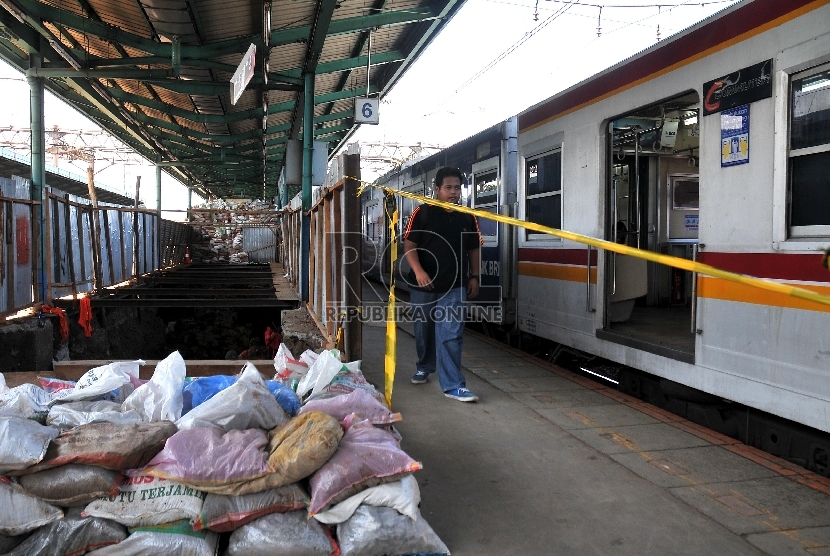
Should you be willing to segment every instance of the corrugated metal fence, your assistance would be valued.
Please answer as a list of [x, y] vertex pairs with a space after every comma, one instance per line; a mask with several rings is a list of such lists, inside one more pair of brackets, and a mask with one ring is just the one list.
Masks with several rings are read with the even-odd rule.
[[[99, 204], [97, 210], [92, 207], [89, 200], [46, 188], [44, 205], [47, 295], [49, 299], [78, 294], [122, 282], [141, 274], [182, 262], [185, 250], [194, 232], [189, 225], [159, 219], [155, 211]], [[16, 176], [9, 179], [0, 177], [0, 214], [3, 224], [0, 228], [0, 316], [30, 306], [35, 300], [36, 246], [32, 245], [33, 229], [33, 209], [38, 203], [30, 201], [30, 181]]]

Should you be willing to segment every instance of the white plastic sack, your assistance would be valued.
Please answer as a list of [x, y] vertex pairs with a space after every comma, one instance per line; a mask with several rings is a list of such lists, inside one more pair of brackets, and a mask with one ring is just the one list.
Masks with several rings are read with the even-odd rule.
[[183, 519], [194, 521], [200, 514], [205, 496], [205, 493], [175, 482], [144, 475], [128, 478], [120, 488], [120, 492], [117, 496], [101, 499], [90, 503], [84, 510], [84, 515], [109, 519], [131, 527], [138, 527], [164, 524]]
[[315, 362], [318, 357], [317, 353], [309, 349], [305, 350], [300, 356], [299, 360], [305, 364], [310, 367]]
[[326, 350], [321, 353], [300, 382], [297, 388], [297, 394], [301, 397], [310, 391], [314, 394], [318, 392], [331, 382], [334, 377], [342, 368], [343, 364], [339, 359], [339, 352], [336, 350]]
[[342, 556], [384, 556], [388, 554], [450, 554], [449, 550], [419, 513], [415, 521], [391, 508], [361, 505], [350, 519], [337, 526], [337, 537]]
[[201, 427], [218, 427], [225, 431], [255, 428], [270, 430], [286, 422], [290, 418], [279, 404], [254, 365], [248, 362], [236, 383], [221, 391], [211, 398], [193, 409], [175, 423], [180, 430]]
[[64, 519], [55, 521], [37, 530], [18, 546], [3, 556], [30, 556], [79, 555], [86, 554], [88, 550], [116, 544], [127, 538], [127, 530], [121, 525], [112, 521], [95, 518], [85, 518], [80, 515], [80, 509], [68, 510]]
[[40, 413], [45, 413], [49, 411], [49, 405], [54, 398], [54, 395], [33, 384], [22, 384], [13, 388], [6, 388], [4, 379], [3, 383], [4, 389], [0, 390], [0, 415], [12, 415], [27, 418]]
[[274, 358], [274, 365], [276, 373], [274, 379], [285, 381], [285, 380], [300, 379], [308, 372], [309, 368], [307, 364], [295, 359], [293, 355], [285, 344], [281, 343]]
[[158, 363], [150, 381], [140, 386], [126, 398], [121, 407], [122, 412], [136, 411], [146, 422], [166, 420], [175, 422], [181, 417], [183, 401], [182, 390], [186, 373], [186, 365], [179, 352], [175, 351], [166, 358]]
[[140, 365], [144, 364], [143, 359], [130, 362], [113, 362], [87, 371], [78, 381], [74, 389], [59, 391], [51, 403], [59, 401], [74, 401], [88, 399], [110, 393], [126, 384], [131, 384], [138, 379]]
[[141, 556], [160, 555], [183, 556], [216, 556], [218, 549], [219, 534], [205, 530], [194, 533], [188, 521], [184, 520], [156, 527], [140, 528], [133, 530], [127, 539], [117, 544], [87, 553], [88, 556]]
[[305, 511], [295, 511], [291, 512], [270, 514], [242, 526], [234, 531], [230, 537], [227, 556], [330, 556], [333, 552], [332, 544], [319, 523], [308, 518]]
[[364, 490], [327, 510], [316, 514], [312, 517], [323, 523], [332, 525], [341, 523], [349, 519], [361, 504], [372, 506], [387, 507], [394, 509], [413, 520], [417, 520], [419, 516], [418, 509], [421, 500], [419, 488], [416, 479], [411, 475], [405, 477], [400, 481], [380, 485]]
[[0, 508], [4, 508], [0, 513], [0, 534], [14, 536], [21, 535], [62, 518], [64, 513], [60, 508], [53, 506], [26, 492], [18, 485], [13, 483], [0, 481]]
[[14, 416], [10, 416], [0, 419], [0, 476], [10, 471], [25, 469], [40, 462], [45, 455], [51, 440], [58, 436], [60, 431], [56, 428], [44, 426], [33, 420]]
[[64, 430], [91, 423], [100, 423], [131, 424], [143, 422], [143, 417], [136, 411], [121, 412], [121, 404], [115, 402], [103, 401], [80, 401], [54, 405], [50, 409], [46, 419], [46, 424]]

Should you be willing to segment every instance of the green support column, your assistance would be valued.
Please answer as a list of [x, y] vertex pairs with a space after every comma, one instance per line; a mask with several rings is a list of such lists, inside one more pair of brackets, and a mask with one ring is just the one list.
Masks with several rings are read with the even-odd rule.
[[[31, 139], [31, 174], [30, 196], [31, 200], [42, 203], [45, 183], [45, 135], [44, 112], [44, 87], [43, 78], [27, 77], [27, 81], [30, 87], [30, 117]], [[32, 228], [33, 232], [32, 247], [35, 266], [35, 275], [37, 282], [35, 289], [35, 301], [47, 301], [47, 284], [45, 272], [45, 225], [43, 204], [33, 205], [33, 217]], [[41, 57], [37, 55], [30, 55], [30, 67], [36, 68], [41, 66]]]
[[301, 246], [302, 254], [301, 258], [300, 295], [302, 301], [308, 302], [309, 298], [310, 236], [310, 216], [308, 212], [311, 208], [313, 141], [314, 97], [315, 79], [315, 73], [305, 73], [304, 78], [303, 144], [302, 171], [302, 223]]

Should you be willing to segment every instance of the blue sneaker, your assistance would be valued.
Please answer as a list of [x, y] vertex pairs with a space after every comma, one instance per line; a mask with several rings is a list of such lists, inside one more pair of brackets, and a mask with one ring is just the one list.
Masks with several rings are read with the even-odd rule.
[[411, 382], [414, 384], [423, 384], [427, 382], [429, 373], [425, 371], [421, 370], [417, 370], [412, 377]]
[[445, 392], [445, 396], [459, 401], [466, 402], [476, 402], [480, 399], [476, 395], [466, 388], [458, 388]]

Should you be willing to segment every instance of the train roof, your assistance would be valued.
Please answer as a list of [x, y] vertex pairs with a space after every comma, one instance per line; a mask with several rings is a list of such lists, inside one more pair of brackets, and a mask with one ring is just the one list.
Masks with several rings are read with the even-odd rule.
[[518, 115], [519, 132], [525, 132], [572, 112], [616, 94], [731, 46], [736, 43], [793, 19], [827, 3], [813, 0], [746, 0], [724, 9], [694, 25], [620, 62], [525, 110]]
[[377, 181], [382, 183], [390, 178], [399, 172], [418, 164], [427, 163], [430, 159], [444, 156], [447, 151], [462, 147], [469, 143], [477, 144], [483, 140], [489, 134], [495, 133], [499, 131], [504, 123], [504, 119], [483, 130], [479, 131], [444, 148], [439, 152], [426, 155], [406, 161], [379, 177]]

